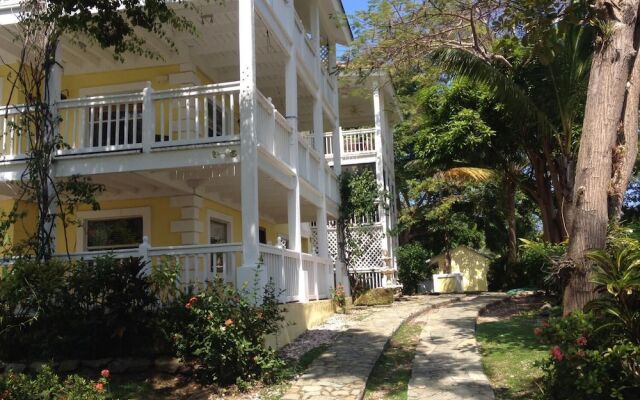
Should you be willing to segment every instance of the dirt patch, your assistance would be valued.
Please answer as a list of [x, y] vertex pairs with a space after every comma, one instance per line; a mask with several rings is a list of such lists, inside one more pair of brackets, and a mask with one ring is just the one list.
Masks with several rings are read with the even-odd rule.
[[478, 323], [496, 321], [507, 319], [513, 316], [529, 311], [540, 311], [544, 313], [545, 309], [549, 308], [553, 301], [549, 297], [545, 296], [543, 292], [521, 292], [502, 301], [490, 305], [481, 312], [478, 318]]

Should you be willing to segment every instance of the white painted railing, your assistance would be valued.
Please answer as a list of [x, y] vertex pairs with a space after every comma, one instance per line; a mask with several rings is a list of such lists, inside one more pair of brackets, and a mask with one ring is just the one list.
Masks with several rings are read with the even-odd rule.
[[9, 160], [24, 157], [24, 154], [29, 150], [29, 141], [26, 135], [19, 135], [17, 128], [20, 126], [21, 120], [20, 107], [9, 106], [7, 107], [0, 107], [0, 128], [2, 131], [2, 137], [0, 141], [0, 160]]
[[[104, 251], [77, 252], [69, 255], [57, 253], [56, 258], [69, 258], [76, 260], [92, 261], [99, 257], [109, 255], [117, 259], [124, 259], [132, 257], [140, 257], [148, 263], [147, 271], [165, 262], [178, 264], [181, 268], [179, 280], [180, 288], [186, 292], [198, 292], [207, 284], [218, 279], [235, 285], [237, 268], [242, 264], [242, 243], [151, 247], [145, 237], [144, 241], [138, 248]], [[306, 301], [308, 297], [314, 299], [328, 298], [330, 286], [333, 286], [333, 270], [329, 260], [314, 256], [298, 253], [279, 247], [260, 245], [261, 261], [267, 280], [273, 280], [281, 302]], [[301, 296], [300, 288], [305, 289], [305, 295]], [[303, 269], [300, 264], [300, 259], [304, 260]]]
[[[235, 283], [235, 276], [236, 268], [241, 260], [242, 245], [238, 243], [230, 244], [197, 245], [185, 246], [151, 247], [148, 243], [146, 241], [137, 248], [105, 251], [92, 251], [72, 253], [68, 256], [74, 260], [92, 261], [99, 257], [108, 255], [118, 259], [124, 259], [132, 257], [140, 257], [148, 262], [148, 270], [165, 262], [177, 263], [181, 268], [179, 280], [179, 287], [185, 291], [196, 292], [200, 290], [208, 283], [220, 279], [229, 283]], [[66, 258], [67, 254], [59, 254], [55, 257]]]
[[333, 275], [333, 269], [329, 261], [319, 257], [307, 254], [302, 254], [302, 269], [307, 278], [307, 292], [310, 299], [314, 299], [316, 300], [328, 298], [330, 297], [330, 288], [334, 286], [332, 281]]
[[[341, 155], [347, 156], [360, 155], [369, 155], [374, 154], [376, 150], [375, 143], [375, 128], [367, 128], [365, 129], [343, 130], [340, 131], [342, 146], [342, 150]], [[333, 156], [333, 145], [331, 142], [332, 133], [325, 133], [325, 156]]]
[[142, 148], [143, 138], [143, 93], [97, 96], [79, 99], [63, 100], [57, 105], [61, 120], [59, 131], [65, 143], [69, 145], [71, 149], [63, 149], [58, 153], [100, 152]]
[[327, 197], [337, 203], [340, 201], [339, 189], [338, 178], [336, 174], [327, 166], [325, 174], [326, 182], [325, 186], [325, 190]]
[[292, 130], [286, 118], [278, 112], [270, 99], [266, 97], [256, 90], [256, 101], [257, 105], [256, 114], [256, 122], [259, 144], [266, 149], [273, 155], [290, 166], [290, 151], [289, 146]]
[[310, 148], [309, 149], [309, 164], [306, 178], [314, 187], [319, 188], [319, 177], [321, 169], [321, 165], [325, 162], [324, 161], [318, 152]]
[[260, 252], [263, 264], [263, 268], [266, 270], [267, 278], [273, 281], [278, 292], [281, 292], [281, 302], [286, 302], [299, 301], [300, 297], [299, 254], [285, 249], [266, 245], [260, 245]]
[[157, 147], [183, 145], [217, 142], [239, 139], [239, 128], [238, 123], [239, 109], [238, 105], [239, 87], [239, 82], [225, 83], [167, 90], [151, 93], [153, 104], [150, 111], [156, 114], [149, 119], [155, 124], [153, 146]]

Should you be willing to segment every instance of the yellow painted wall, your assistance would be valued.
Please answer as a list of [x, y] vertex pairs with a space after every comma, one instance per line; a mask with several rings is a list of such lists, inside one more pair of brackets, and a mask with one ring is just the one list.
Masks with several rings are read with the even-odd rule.
[[[5, 238], [2, 239], [7, 243], [20, 244], [30, 237], [35, 230], [36, 222], [36, 209], [34, 204], [23, 202], [17, 208], [18, 213], [24, 213], [23, 217], [19, 219], [15, 225], [9, 228]], [[0, 210], [9, 213], [15, 204], [15, 200], [2, 200], [0, 203]]]
[[[463, 274], [463, 291], [488, 291], [487, 278], [487, 274], [490, 261], [488, 257], [484, 256], [465, 246], [460, 246], [451, 251], [451, 273], [459, 272]], [[445, 255], [442, 254], [432, 258], [432, 263], [438, 263], [438, 268], [437, 273], [444, 273], [445, 261]]]
[[332, 300], [321, 300], [305, 303], [292, 303], [282, 306], [285, 310], [285, 318], [284, 325], [276, 335], [269, 335], [266, 339], [266, 345], [275, 348], [280, 348], [294, 340], [308, 329], [321, 324], [327, 320], [334, 312], [333, 304]]

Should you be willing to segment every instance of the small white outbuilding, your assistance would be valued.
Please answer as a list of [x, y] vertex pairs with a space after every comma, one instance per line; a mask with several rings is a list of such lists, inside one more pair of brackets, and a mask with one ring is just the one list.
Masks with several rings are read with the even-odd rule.
[[491, 259], [487, 256], [467, 246], [460, 245], [450, 251], [451, 259], [451, 270], [446, 272], [446, 252], [432, 258], [429, 262], [430, 265], [438, 265], [433, 276], [433, 291], [437, 293], [460, 292], [475, 292], [488, 290], [487, 275]]

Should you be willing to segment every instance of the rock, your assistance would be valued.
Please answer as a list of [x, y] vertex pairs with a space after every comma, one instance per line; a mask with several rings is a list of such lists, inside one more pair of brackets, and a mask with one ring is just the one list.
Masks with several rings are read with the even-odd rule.
[[81, 365], [84, 367], [94, 370], [99, 370], [106, 367], [112, 360], [111, 358], [102, 358], [104, 359], [89, 360], [85, 360], [81, 361]]
[[9, 363], [5, 365], [5, 372], [9, 372], [9, 371], [17, 373], [21, 373], [25, 371], [26, 370], [26, 366], [25, 364], [17, 363]]
[[175, 374], [179, 369], [182, 365], [181, 360], [177, 358], [167, 357], [160, 357], [155, 360], [154, 365], [156, 370], [166, 373], [171, 374]]
[[78, 360], [65, 360], [61, 362], [60, 363], [58, 369], [59, 372], [64, 373], [70, 373], [74, 372], [78, 369], [80, 365], [80, 361]]
[[117, 374], [122, 373], [143, 372], [147, 370], [151, 367], [151, 361], [147, 359], [137, 358], [128, 358], [126, 359], [116, 359], [111, 362], [108, 367], [111, 372]]
[[550, 303], [545, 303], [540, 307], [539, 311], [539, 315], [545, 317], [551, 316], [550, 315], [551, 311], [553, 307]]

